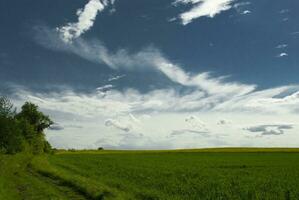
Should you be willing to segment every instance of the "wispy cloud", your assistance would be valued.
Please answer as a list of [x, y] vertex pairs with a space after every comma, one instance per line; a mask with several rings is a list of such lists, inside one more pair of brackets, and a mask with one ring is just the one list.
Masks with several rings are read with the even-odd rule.
[[231, 5], [234, 0], [177, 0], [172, 4], [176, 6], [180, 4], [192, 4], [193, 6], [189, 11], [183, 12], [180, 16], [183, 25], [186, 25], [190, 23], [195, 19], [202, 17], [209, 17], [213, 18], [216, 15], [233, 7]]
[[233, 8], [240, 14], [243, 15], [250, 14], [251, 12], [252, 11], [247, 8], [250, 4], [251, 6], [251, 2], [247, 2], [249, 1], [245, 2], [238, 2], [233, 4]]
[[185, 122], [188, 123], [188, 124], [190, 127], [191, 128], [195, 131], [201, 131], [208, 132], [208, 128], [207, 130], [205, 123], [197, 117], [193, 115], [185, 119]]
[[[115, 70], [120, 69], [130, 71], [141, 70], [145, 68], [157, 71], [173, 82], [194, 89], [182, 95], [173, 89], [168, 89], [154, 90], [145, 95], [142, 95], [133, 89], [126, 90], [126, 95], [115, 90], [107, 92], [104, 100], [110, 103], [116, 103], [120, 110], [134, 108], [137, 110], [148, 110], [146, 109], [163, 110], [202, 110], [213, 109], [218, 111], [227, 110], [246, 110], [253, 111], [260, 110], [264, 112], [276, 112], [279, 110], [284, 110], [286, 106], [292, 106], [288, 103], [295, 102], [296, 98], [287, 103], [282, 103], [289, 97], [279, 98], [273, 98], [276, 96], [287, 92], [292, 89], [297, 90], [298, 86], [287, 86], [260, 91], [256, 91], [256, 86], [234, 82], [227, 81], [225, 77], [212, 77], [208, 72], [193, 74], [185, 71], [181, 65], [172, 62], [163, 55], [157, 48], [151, 47], [145, 48], [133, 53], [129, 52], [125, 49], [118, 50], [114, 53], [110, 52], [100, 41], [96, 40], [88, 41], [81, 39], [76, 40], [71, 44], [65, 44], [60, 42], [60, 38], [51, 30], [44, 27], [38, 30], [37, 41], [41, 44], [48, 48], [55, 50], [69, 52], [73, 53], [92, 62], [104, 64], [109, 67]], [[128, 106], [133, 104], [131, 98], [126, 104], [126, 99], [129, 95], [136, 100], [134, 106]], [[115, 102], [115, 98], [109, 99], [109, 97], [119, 97], [123, 97], [120, 102]], [[285, 52], [279, 56], [286, 56]], [[98, 98], [96, 95], [92, 98]], [[103, 104], [102, 101], [99, 105]]]
[[64, 129], [64, 127], [57, 123], [55, 123], [49, 127], [49, 130], [55, 131], [59, 131]]
[[109, 82], [118, 80], [123, 78], [127, 75], [116, 75], [118, 76], [114, 76], [108, 79]]
[[287, 125], [283, 124], [279, 125], [262, 125], [249, 127], [244, 129], [254, 133], [261, 133], [261, 135], [281, 135], [285, 133], [285, 130], [288, 130], [293, 128], [293, 125]]
[[106, 91], [113, 88], [114, 86], [110, 84], [106, 85], [96, 88], [97, 91]]
[[198, 135], [204, 137], [208, 137], [210, 136], [208, 132], [200, 131], [189, 129], [179, 129], [181, 130], [176, 130], [172, 131], [170, 135], [169, 136], [169, 137], [184, 136], [185, 138], [186, 134], [193, 134]]
[[[113, 90], [107, 91], [106, 96], [101, 95], [97, 92], [90, 94], [80, 94], [76, 93], [71, 90], [63, 90], [60, 92], [55, 92], [44, 94], [34, 93], [21, 89], [16, 89], [15, 94], [21, 99], [25, 99], [37, 103], [42, 107], [48, 110], [53, 110], [68, 113], [74, 115], [79, 115], [83, 118], [95, 118], [99, 114], [106, 118], [112, 118], [122, 115], [126, 115], [132, 121], [131, 113], [147, 114], [152, 113], [190, 113], [210, 111], [211, 112], [245, 112], [249, 114], [257, 113], [262, 114], [294, 114], [299, 103], [299, 86], [286, 86], [278, 88], [257, 91], [241, 96], [231, 96], [226, 99], [222, 96], [218, 94], [207, 95], [202, 95], [201, 91], [196, 90], [192, 92], [183, 95], [173, 89], [166, 89], [154, 90], [144, 94], [137, 91], [131, 88], [124, 91]], [[190, 115], [181, 121], [190, 127], [200, 129], [204, 129], [206, 124], [194, 115]]]
[[283, 57], [287, 57], [288, 55], [288, 53], [284, 52], [281, 53], [276, 56], [279, 58]]
[[233, 7], [237, 9], [245, 6], [251, 5], [251, 2], [247, 1], [248, 2], [239, 2], [234, 4]]
[[77, 38], [90, 29], [94, 24], [94, 22], [98, 13], [104, 10], [105, 7], [109, 4], [109, 0], [100, 1], [102, 0], [89, 0], [87, 4], [85, 5], [84, 9], [79, 9], [77, 12], [78, 18], [78, 22], [73, 23], [69, 23], [64, 26], [60, 27], [56, 29], [59, 33], [63, 41], [67, 43], [72, 42], [72, 40]]
[[112, 119], [109, 119], [105, 121], [105, 125], [108, 127], [113, 127], [123, 131], [128, 132], [131, 130], [131, 126], [126, 124], [122, 124], [120, 121]]
[[[204, 95], [198, 90], [183, 94], [173, 89], [152, 90], [146, 93], [141, 93], [131, 88], [124, 91], [113, 89], [106, 92], [105, 97], [97, 92], [87, 94], [74, 92], [70, 89], [47, 93], [38, 93], [20, 88], [14, 91], [14, 100], [18, 106], [25, 101], [30, 101], [39, 105], [41, 109], [51, 116], [53, 120], [64, 125], [59, 134], [63, 134], [65, 138], [62, 143], [62, 137], [57, 135], [52, 130], [48, 135], [55, 146], [77, 147], [87, 148], [81, 145], [90, 145], [101, 138], [110, 140], [100, 144], [117, 148], [133, 146], [137, 148], [133, 141], [139, 141], [138, 149], [144, 147], [151, 148], [145, 143], [150, 141], [151, 146], [155, 147], [163, 141], [164, 148], [184, 148], [213, 146], [217, 140], [217, 144], [225, 143], [231, 146], [240, 146], [242, 141], [248, 140], [243, 133], [255, 131], [260, 134], [279, 134], [287, 130], [293, 132], [298, 129], [287, 129], [286, 125], [295, 124], [299, 119], [296, 109], [299, 105], [298, 86], [287, 86], [285, 87], [256, 91], [240, 96], [230, 96], [226, 99], [218, 94]], [[250, 126], [246, 124], [264, 124], [269, 125], [282, 118], [287, 123], [278, 123], [274, 126], [255, 129], [258, 125]], [[143, 134], [145, 137], [140, 137], [136, 140], [131, 137], [123, 138], [126, 133], [136, 135]], [[235, 123], [227, 125], [227, 120], [219, 122], [219, 118], [224, 119], [228, 117]], [[295, 140], [289, 138], [285, 145], [296, 144]], [[268, 143], [256, 143], [250, 140], [251, 145], [265, 145]], [[75, 129], [68, 126], [74, 124], [83, 128]], [[199, 140], [192, 138], [196, 135], [200, 136]], [[188, 136], [186, 140], [182, 141], [181, 137]], [[224, 133], [228, 135], [218, 137]], [[209, 134], [209, 137], [200, 137]], [[84, 139], [81, 137], [84, 131]], [[82, 139], [75, 141], [77, 137]], [[282, 144], [280, 140], [277, 144]]]
[[249, 10], [244, 10], [244, 12], [243, 10], [241, 14], [244, 15], [250, 14], [252, 12]]
[[223, 91], [221, 96], [229, 95], [242, 95], [250, 92], [255, 89], [255, 85], [248, 85], [237, 83], [225, 83], [225, 77], [220, 77], [214, 78], [208, 73], [202, 73], [195, 75], [193, 75], [184, 71], [182, 66], [172, 62], [165, 57], [157, 48], [152, 47], [148, 47], [134, 53], [130, 53], [125, 49], [120, 49], [114, 53], [110, 52], [100, 41], [96, 40], [88, 41], [81, 39], [79, 39], [70, 44], [61, 43], [59, 37], [51, 30], [45, 27], [38, 28], [37, 42], [48, 48], [55, 50], [69, 52], [73, 53], [92, 62], [104, 64], [111, 68], [116, 70], [123, 69], [130, 71], [135, 70], [141, 70], [145, 68], [157, 71], [163, 74], [172, 81], [179, 84], [190, 87], [190, 86], [195, 87], [208, 93], [211, 94], [219, 93], [219, 90]]
[[280, 44], [275, 47], [278, 49], [283, 49], [289, 46], [286, 44]]
[[288, 9], [283, 9], [278, 12], [281, 14], [285, 14], [290, 12], [290, 10]]

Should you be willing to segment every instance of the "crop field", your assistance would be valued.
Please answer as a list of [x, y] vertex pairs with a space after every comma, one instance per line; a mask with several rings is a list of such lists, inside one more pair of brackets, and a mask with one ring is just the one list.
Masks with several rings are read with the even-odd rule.
[[158, 199], [250, 199], [299, 199], [299, 149], [205, 149], [203, 150], [156, 151], [60, 151], [52, 155], [33, 157], [22, 154], [11, 156], [0, 155], [0, 199], [120, 199], [143, 199], [147, 200]]

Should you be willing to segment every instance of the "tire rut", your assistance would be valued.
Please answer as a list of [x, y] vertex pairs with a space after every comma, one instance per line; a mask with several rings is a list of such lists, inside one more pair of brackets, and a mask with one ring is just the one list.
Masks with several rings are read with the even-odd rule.
[[32, 169], [29, 168], [28, 171], [31, 175], [43, 182], [47, 183], [50, 186], [56, 190], [66, 198], [64, 199], [81, 200], [93, 200], [87, 196], [83, 193], [70, 186], [65, 184], [63, 180], [53, 178], [53, 177], [46, 176], [41, 173], [37, 172]]

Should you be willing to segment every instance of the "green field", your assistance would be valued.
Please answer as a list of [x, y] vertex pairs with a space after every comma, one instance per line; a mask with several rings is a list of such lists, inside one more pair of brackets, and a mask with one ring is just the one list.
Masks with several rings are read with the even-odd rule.
[[299, 149], [204, 149], [199, 150], [155, 151], [59, 151], [53, 155], [33, 156], [22, 154], [12, 156], [0, 155], [0, 200], [16, 199], [140, 199], [150, 200], [155, 199], [255, 199], [267, 199], [271, 200], [278, 199], [299, 199]]

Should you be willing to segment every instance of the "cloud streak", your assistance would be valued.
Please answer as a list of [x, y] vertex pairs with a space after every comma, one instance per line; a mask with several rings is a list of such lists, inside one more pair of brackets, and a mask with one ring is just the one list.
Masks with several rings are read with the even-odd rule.
[[109, 119], [105, 121], [105, 126], [109, 127], [113, 127], [120, 130], [127, 132], [129, 132], [131, 129], [132, 128], [128, 125], [123, 124], [120, 122], [116, 120], [110, 119]]
[[262, 133], [260, 134], [264, 136], [269, 135], [281, 135], [285, 133], [285, 130], [289, 130], [293, 128], [293, 125], [287, 125], [281, 124], [283, 125], [262, 125], [249, 127], [244, 129], [254, 133]]
[[100, 0], [89, 0], [87, 4], [85, 5], [84, 9], [79, 9], [77, 12], [78, 18], [78, 22], [74, 23], [69, 23], [64, 26], [60, 27], [56, 29], [58, 31], [61, 38], [64, 42], [69, 43], [73, 41], [75, 39], [79, 37], [84, 33], [88, 31], [94, 24], [94, 22], [98, 13], [104, 10], [105, 7], [109, 5], [107, 0], [102, 1]]
[[198, 131], [190, 129], [179, 129], [181, 130], [176, 130], [172, 131], [170, 135], [168, 136], [171, 137], [182, 136], [186, 136], [188, 134], [193, 134], [198, 135], [204, 137], [208, 137], [210, 136], [209, 133], [210, 132]]
[[278, 55], [277, 56], [278, 58], [287, 57], [288, 55], [288, 53], [284, 52], [283, 52]]
[[[164, 112], [173, 111], [180, 112], [213, 110], [218, 112], [229, 111], [272, 113], [293, 113], [298, 103], [298, 99], [297, 92], [299, 87], [295, 85], [285, 86], [263, 90], [257, 90], [255, 85], [244, 84], [236, 82], [227, 81], [225, 77], [212, 77], [209, 73], [205, 72], [196, 74], [185, 71], [181, 65], [170, 61], [157, 49], [153, 47], [148, 47], [136, 52], [129, 52], [125, 49], [120, 49], [115, 52], [109, 51], [100, 41], [96, 40], [87, 41], [79, 38], [71, 44], [61, 43], [61, 40], [56, 33], [45, 27], [39, 27], [37, 30], [36, 41], [45, 47], [57, 51], [72, 53], [92, 62], [99, 63], [114, 70], [125, 70], [129, 72], [141, 70], [151, 70], [159, 72], [175, 84], [179, 84], [190, 89], [189, 92], [182, 94], [174, 89], [159, 89], [150, 91], [146, 94], [142, 94], [134, 89], [130, 88], [122, 92], [115, 90], [105, 91], [105, 95], [99, 92], [84, 97], [98, 103], [94, 104], [95, 110], [99, 109], [103, 113], [105, 107], [109, 114], [113, 110], [120, 112], [142, 112], [146, 110]], [[72, 91], [66, 91], [65, 98], [75, 99], [81, 101]], [[110, 85], [108, 89], [112, 89]]]
[[127, 75], [116, 75], [118, 76], [114, 76], [108, 79], [109, 82], [118, 80], [123, 78]]
[[222, 96], [229, 95], [243, 95], [251, 92], [255, 89], [255, 85], [248, 85], [237, 83], [225, 83], [225, 77], [221, 77], [215, 78], [211, 77], [209, 73], [202, 73], [195, 75], [185, 72], [182, 66], [172, 62], [168, 59], [157, 49], [153, 47], [147, 47], [137, 52], [131, 53], [124, 49], [118, 49], [115, 53], [111, 52], [98, 40], [87, 41], [79, 38], [71, 44], [67, 43], [61, 43], [60, 38], [51, 30], [45, 27], [38, 27], [37, 30], [36, 41], [47, 48], [60, 51], [69, 52], [95, 63], [103, 64], [115, 70], [123, 69], [129, 71], [133, 71], [147, 69], [157, 71], [164, 75], [173, 82], [188, 87], [195, 87], [209, 94], [219, 94], [220, 89], [222, 92]]
[[231, 5], [234, 0], [176, 0], [173, 4], [176, 6], [180, 4], [192, 4], [193, 6], [189, 11], [183, 12], [180, 16], [183, 25], [186, 25], [190, 23], [194, 20], [201, 17], [208, 17], [212, 18], [216, 15], [224, 11], [228, 10], [232, 8], [232, 5]]

